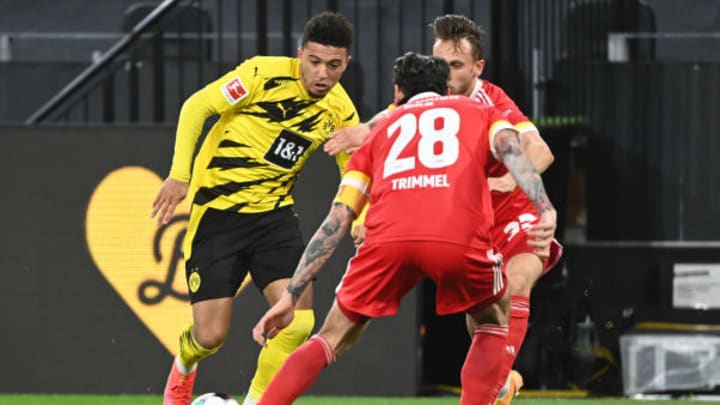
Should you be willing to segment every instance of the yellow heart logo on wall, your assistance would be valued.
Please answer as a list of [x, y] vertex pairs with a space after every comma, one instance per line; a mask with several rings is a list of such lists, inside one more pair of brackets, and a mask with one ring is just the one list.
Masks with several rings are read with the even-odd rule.
[[189, 209], [187, 199], [178, 206], [171, 221], [165, 225], [158, 225], [150, 216], [153, 199], [162, 185], [162, 179], [154, 172], [142, 167], [123, 167], [112, 172], [101, 181], [92, 194], [86, 214], [86, 235], [88, 247], [97, 268], [137, 316], [170, 353], [177, 355], [179, 334], [192, 320], [181, 248], [187, 225]]

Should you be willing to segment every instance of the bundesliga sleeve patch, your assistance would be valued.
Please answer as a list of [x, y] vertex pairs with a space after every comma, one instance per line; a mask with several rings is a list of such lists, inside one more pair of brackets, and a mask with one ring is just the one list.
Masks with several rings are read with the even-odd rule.
[[231, 105], [235, 104], [243, 98], [249, 94], [247, 90], [241, 81], [239, 77], [235, 77], [221, 87], [221, 89], [225, 97]]

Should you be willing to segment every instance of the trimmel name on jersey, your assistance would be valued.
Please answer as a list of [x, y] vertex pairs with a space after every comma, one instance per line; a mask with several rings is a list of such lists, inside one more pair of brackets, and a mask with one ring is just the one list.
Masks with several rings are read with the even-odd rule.
[[437, 174], [435, 175], [422, 175], [410, 176], [391, 180], [392, 184], [392, 190], [397, 190], [421, 188], [429, 187], [432, 188], [445, 188], [450, 186], [447, 180], [447, 174]]

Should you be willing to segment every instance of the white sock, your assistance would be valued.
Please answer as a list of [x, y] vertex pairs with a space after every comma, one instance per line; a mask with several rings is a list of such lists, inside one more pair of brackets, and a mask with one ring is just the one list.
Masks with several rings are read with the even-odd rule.
[[245, 398], [242, 404], [243, 405], [257, 405], [257, 402], [252, 398], [251, 398], [249, 394], [245, 397]]
[[197, 367], [197, 363], [192, 366], [189, 370], [184, 366], [180, 360], [179, 356], [178, 355], [175, 359], [175, 363], [178, 370], [183, 374], [187, 375], [193, 372]]

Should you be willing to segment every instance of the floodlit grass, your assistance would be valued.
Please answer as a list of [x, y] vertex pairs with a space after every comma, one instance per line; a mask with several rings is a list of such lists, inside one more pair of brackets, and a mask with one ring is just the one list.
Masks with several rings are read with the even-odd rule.
[[[136, 395], [52, 395], [0, 394], [0, 405], [158, 405], [162, 402], [160, 396]], [[458, 397], [420, 398], [356, 397], [305, 397], [295, 401], [297, 405], [443, 405], [458, 405]], [[652, 403], [663, 405], [699, 405], [704, 403], [688, 400], [647, 401], [609, 398], [577, 399], [529, 398], [518, 398], [513, 401], [513, 405], [643, 405]]]

